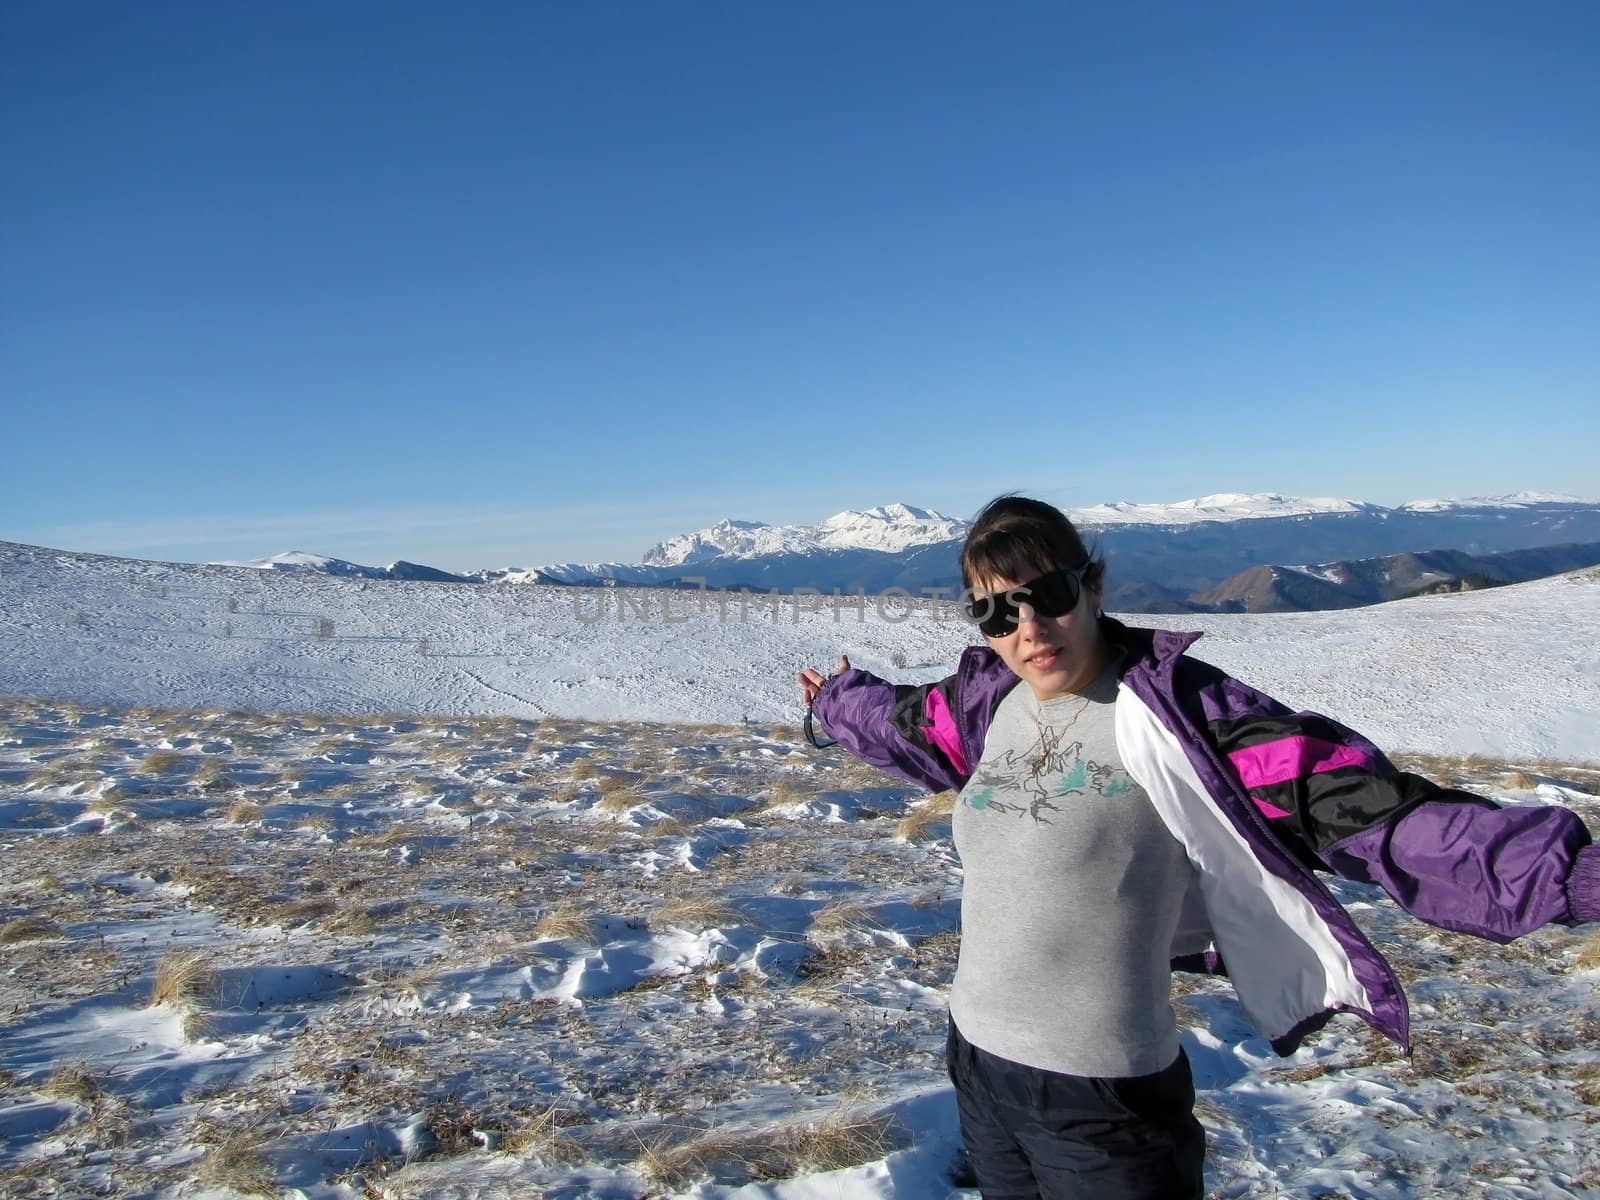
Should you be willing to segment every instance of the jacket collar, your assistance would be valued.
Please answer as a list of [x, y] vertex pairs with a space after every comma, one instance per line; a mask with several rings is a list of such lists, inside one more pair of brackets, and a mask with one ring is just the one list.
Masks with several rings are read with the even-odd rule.
[[1159, 674], [1169, 674], [1184, 651], [1202, 636], [1198, 631], [1183, 632], [1130, 627], [1112, 617], [1102, 615], [1101, 624], [1110, 640], [1124, 650], [1127, 655], [1130, 668], [1136, 667]]

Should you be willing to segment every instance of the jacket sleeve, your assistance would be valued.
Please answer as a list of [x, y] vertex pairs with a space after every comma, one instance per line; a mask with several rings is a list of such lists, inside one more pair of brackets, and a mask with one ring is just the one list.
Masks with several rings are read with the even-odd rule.
[[953, 717], [956, 676], [919, 686], [894, 685], [866, 671], [852, 668], [828, 679], [812, 706], [813, 718], [850, 753], [865, 762], [933, 792], [961, 788], [970, 773]]
[[1212, 673], [1198, 690], [1213, 740], [1255, 808], [1285, 843], [1311, 865], [1354, 880], [1379, 884], [1407, 911], [1437, 926], [1505, 942], [1550, 922], [1600, 920], [1600, 854], [1582, 820], [1561, 806], [1504, 805], [1397, 770], [1380, 750], [1360, 734], [1320, 714], [1294, 711], [1193, 659], [1192, 669]]

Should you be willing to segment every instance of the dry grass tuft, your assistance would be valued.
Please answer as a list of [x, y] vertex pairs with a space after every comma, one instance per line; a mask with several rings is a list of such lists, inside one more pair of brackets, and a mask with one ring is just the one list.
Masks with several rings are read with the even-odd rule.
[[1503, 779], [1504, 787], [1511, 790], [1531, 791], [1537, 787], [1537, 781], [1523, 771], [1515, 770], [1506, 773]]
[[204, 951], [183, 949], [171, 949], [165, 954], [156, 967], [149, 1008], [164, 1005], [176, 1008], [194, 1008], [204, 999], [208, 999], [215, 992], [216, 978], [210, 967], [211, 955]]
[[892, 1116], [866, 1114], [855, 1097], [845, 1096], [836, 1110], [821, 1121], [791, 1134], [785, 1139], [786, 1156], [792, 1165], [790, 1173], [818, 1173], [841, 1169], [882, 1158], [894, 1149], [896, 1126]]
[[537, 1113], [525, 1124], [503, 1131], [500, 1149], [503, 1153], [529, 1155], [548, 1165], [574, 1164], [583, 1160], [584, 1152], [579, 1142], [563, 1130], [562, 1124], [582, 1118], [551, 1105]]
[[397, 820], [380, 833], [373, 835], [371, 839], [375, 844], [386, 846], [402, 845], [425, 836], [422, 831], [411, 827], [401, 821]]
[[923, 802], [910, 808], [897, 824], [896, 837], [908, 841], [942, 833], [942, 827], [949, 821], [954, 808], [956, 793], [947, 790], [936, 794]]
[[189, 761], [186, 755], [172, 751], [156, 751], [146, 756], [134, 769], [141, 774], [158, 775], [172, 773], [185, 766]]
[[1587, 938], [1579, 950], [1576, 959], [1576, 964], [1581, 970], [1600, 969], [1600, 933], [1594, 933]]
[[40, 1087], [40, 1093], [50, 1097], [69, 1100], [86, 1105], [92, 1104], [102, 1095], [104, 1090], [99, 1081], [88, 1069], [86, 1062], [81, 1061], [56, 1068]]
[[240, 800], [230, 806], [225, 815], [225, 823], [233, 825], [243, 825], [252, 824], [260, 821], [263, 814], [262, 806], [249, 800]]
[[434, 1104], [428, 1111], [426, 1117], [428, 1130], [432, 1138], [432, 1145], [426, 1154], [429, 1158], [452, 1157], [469, 1152], [476, 1147], [475, 1131], [478, 1122], [472, 1113], [452, 1095]]
[[870, 929], [875, 913], [871, 905], [855, 901], [838, 901], [819, 910], [814, 916], [812, 926], [814, 932], [830, 935], [851, 932], [860, 932]]
[[63, 758], [35, 768], [24, 778], [24, 788], [39, 789], [50, 787], [66, 787], [94, 783], [102, 777], [103, 772], [98, 767]]
[[627, 786], [610, 789], [602, 789], [602, 794], [593, 807], [598, 811], [609, 813], [622, 813], [648, 803], [648, 797], [636, 788]]
[[247, 1195], [275, 1195], [278, 1190], [267, 1162], [260, 1148], [262, 1143], [257, 1135], [249, 1132], [240, 1132], [232, 1135], [211, 1150], [202, 1161], [198, 1173], [199, 1181], [209, 1186], [228, 1189]]
[[93, 798], [86, 807], [87, 812], [99, 815], [112, 816], [123, 808], [128, 798], [127, 794], [124, 789], [113, 787], [105, 790]]
[[690, 826], [688, 822], [675, 817], [668, 817], [651, 824], [647, 832], [651, 838], [680, 837], [684, 835]]
[[39, 916], [27, 916], [12, 920], [0, 927], [0, 944], [11, 944], [60, 936], [63, 932], [60, 926], [50, 919]]
[[228, 790], [237, 786], [236, 780], [229, 774], [225, 764], [220, 758], [208, 758], [202, 761], [191, 782], [203, 790], [208, 792]]
[[899, 788], [904, 786], [903, 781], [892, 775], [846, 754], [838, 767], [828, 773], [828, 786], [842, 790], [860, 790], [870, 788]]
[[633, 1165], [642, 1177], [656, 1187], [675, 1192], [681, 1190], [696, 1179], [709, 1174], [716, 1163], [742, 1156], [744, 1148], [740, 1140], [731, 1136], [711, 1134], [686, 1140], [668, 1132], [642, 1145]]
[[693, 931], [734, 926], [744, 923], [744, 914], [735, 906], [717, 897], [685, 897], [665, 903], [651, 913], [649, 920], [652, 929], [677, 927]]
[[594, 778], [598, 773], [598, 769], [594, 762], [587, 758], [575, 760], [568, 771], [568, 778], [573, 781], [584, 781]]
[[544, 913], [535, 928], [535, 938], [542, 940], [567, 940], [579, 943], [594, 943], [594, 933], [592, 921], [586, 913], [574, 906], [565, 904], [552, 907]]
[[811, 798], [814, 793], [791, 779], [781, 778], [772, 783], [767, 790], [767, 797], [763, 807], [763, 811], [783, 808], [802, 803]]
[[804, 1126], [743, 1133], [709, 1132], [685, 1139], [669, 1133], [643, 1145], [634, 1166], [653, 1186], [676, 1191], [698, 1179], [729, 1169], [748, 1179], [775, 1179], [842, 1169], [882, 1158], [895, 1148], [897, 1128], [890, 1117], [864, 1115], [851, 1097], [844, 1098], [836, 1110], [818, 1122]]
[[377, 914], [372, 906], [361, 904], [354, 904], [334, 912], [321, 926], [329, 932], [354, 937], [364, 936], [376, 932], [380, 924]]
[[267, 921], [288, 928], [303, 926], [331, 914], [335, 908], [334, 901], [321, 897], [311, 897], [288, 902], [279, 905], [267, 914]]

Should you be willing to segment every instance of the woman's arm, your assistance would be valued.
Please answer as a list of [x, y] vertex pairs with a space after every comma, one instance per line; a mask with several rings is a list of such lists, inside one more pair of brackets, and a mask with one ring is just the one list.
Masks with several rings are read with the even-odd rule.
[[1343, 877], [1380, 884], [1407, 911], [1435, 925], [1505, 942], [1550, 922], [1600, 921], [1600, 849], [1578, 816], [1562, 806], [1502, 805], [1468, 792], [1445, 788], [1419, 775], [1399, 771], [1370, 741], [1340, 723], [1315, 713], [1298, 713], [1192, 659], [1184, 666], [1215, 673], [1202, 687], [1211, 737], [1256, 808], [1285, 842], [1310, 861]]
[[840, 657], [838, 673], [824, 679], [813, 667], [797, 674], [804, 699], [811, 705], [813, 720], [855, 757], [932, 792], [962, 787], [970, 772], [953, 716], [956, 676], [919, 686], [894, 685], [870, 673], [850, 667], [847, 657]]

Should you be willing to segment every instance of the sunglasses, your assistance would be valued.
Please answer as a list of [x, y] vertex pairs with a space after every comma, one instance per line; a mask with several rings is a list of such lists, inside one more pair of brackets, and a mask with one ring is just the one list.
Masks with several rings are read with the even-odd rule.
[[1066, 615], [1077, 608], [1086, 564], [1077, 568], [1056, 570], [1042, 575], [1027, 583], [997, 594], [974, 595], [966, 606], [968, 615], [986, 637], [1004, 638], [1020, 626], [1022, 603], [1040, 617], [1054, 618]]

